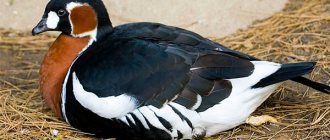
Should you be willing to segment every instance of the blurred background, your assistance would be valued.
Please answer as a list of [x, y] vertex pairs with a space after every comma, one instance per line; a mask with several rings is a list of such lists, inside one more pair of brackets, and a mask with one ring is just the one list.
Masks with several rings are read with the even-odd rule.
[[[206, 0], [202, 1], [198, 0], [104, 0], [109, 12], [114, 25], [117, 25], [130, 22], [144, 21], [153, 22], [158, 22], [170, 25], [177, 26], [189, 29], [208, 37], [217, 37], [227, 35], [233, 33], [238, 29], [244, 29], [254, 21], [266, 18], [283, 9], [287, 0]], [[10, 28], [22, 30], [31, 30], [38, 21], [42, 15], [46, 4], [49, 0], [0, 0], [1, 3], [0, 8], [0, 28]]]

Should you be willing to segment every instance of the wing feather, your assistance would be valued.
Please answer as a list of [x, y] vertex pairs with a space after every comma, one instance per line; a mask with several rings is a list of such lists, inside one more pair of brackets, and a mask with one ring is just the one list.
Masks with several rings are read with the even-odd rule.
[[[172, 101], [180, 104], [188, 108], [200, 108], [197, 110], [204, 110], [229, 96], [231, 91], [231, 85], [225, 79], [239, 78], [249, 76], [253, 71], [253, 64], [249, 61], [238, 56], [220, 52], [219, 50], [224, 51], [230, 51], [219, 44], [215, 43], [196, 34], [182, 29], [159, 24], [143, 23], [131, 24], [117, 27], [111, 38], [104, 43], [100, 44], [93, 44], [94, 46], [87, 49], [77, 61], [72, 68], [79, 78], [86, 91], [95, 93], [98, 97], [118, 96], [125, 93], [137, 99], [138, 106], [152, 105], [159, 108]], [[199, 102], [201, 96], [202, 103]]]

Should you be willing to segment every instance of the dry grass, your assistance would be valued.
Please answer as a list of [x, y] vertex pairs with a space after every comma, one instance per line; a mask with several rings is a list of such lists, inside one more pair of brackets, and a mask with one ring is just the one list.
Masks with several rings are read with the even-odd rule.
[[[20, 33], [9, 30], [1, 29], [0, 34], [0, 127], [0, 139], [92, 139], [92, 138], [70, 127], [66, 124], [58, 120], [54, 115], [44, 104], [38, 90], [38, 69], [43, 56], [51, 43], [55, 38], [47, 35], [32, 37], [27, 33]], [[231, 36], [215, 40], [227, 46], [263, 59], [279, 62], [315, 61], [319, 62], [315, 71], [311, 74], [310, 78], [330, 85], [330, 0], [291, 0], [286, 9], [282, 12], [276, 14], [270, 18], [256, 23], [251, 28], [239, 32]], [[277, 118], [282, 123], [272, 124], [268, 124], [258, 127], [247, 125], [242, 125], [231, 130], [219, 134], [219, 135], [208, 139], [330, 139], [330, 97], [295, 83], [288, 82], [280, 89], [261, 106], [255, 113], [255, 115], [262, 115], [266, 114]], [[60, 136], [54, 137], [51, 132], [56, 129], [60, 131]]]

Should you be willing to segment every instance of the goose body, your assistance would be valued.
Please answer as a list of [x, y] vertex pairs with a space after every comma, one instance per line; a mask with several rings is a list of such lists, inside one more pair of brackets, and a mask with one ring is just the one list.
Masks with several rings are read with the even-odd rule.
[[[156, 23], [133, 23], [112, 27], [104, 6], [100, 0], [93, 1], [83, 0], [73, 1], [67, 0], [61, 1], [51, 0], [46, 8], [43, 19], [32, 32], [36, 34], [49, 30], [55, 30], [63, 32], [54, 43], [44, 60], [40, 73], [41, 85], [41, 91], [47, 103], [59, 117], [74, 127], [102, 138], [133, 139], [201, 139], [235, 127], [243, 123], [257, 107], [261, 105], [282, 82], [290, 79], [312, 87], [329, 94], [329, 87], [300, 77], [312, 71], [315, 65], [314, 61], [290, 64], [280, 64], [259, 60], [253, 57], [229, 49], [219, 44], [202, 37], [197, 34], [183, 29]], [[48, 13], [57, 13], [56, 17]]]

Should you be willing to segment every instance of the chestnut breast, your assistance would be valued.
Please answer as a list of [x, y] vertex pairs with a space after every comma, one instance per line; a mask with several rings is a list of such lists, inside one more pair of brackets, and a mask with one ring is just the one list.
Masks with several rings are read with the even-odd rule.
[[63, 83], [66, 75], [71, 65], [75, 59], [78, 55], [80, 51], [88, 45], [90, 39], [89, 37], [83, 38], [75, 38], [67, 35], [61, 34], [55, 41], [47, 53], [42, 63], [39, 76], [40, 80], [40, 89], [43, 96], [48, 106], [55, 112], [58, 117], [62, 118], [61, 109], [61, 95]]

